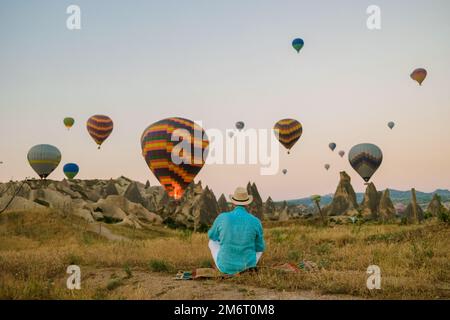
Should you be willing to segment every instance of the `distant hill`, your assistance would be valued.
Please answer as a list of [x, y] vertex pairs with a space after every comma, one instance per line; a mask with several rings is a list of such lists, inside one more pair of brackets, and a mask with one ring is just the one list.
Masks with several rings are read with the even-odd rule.
[[[419, 191], [416, 191], [417, 200], [419, 204], [425, 204], [430, 202], [434, 194], [436, 193], [441, 196], [443, 202], [450, 201], [450, 191], [446, 189], [438, 189], [433, 192], [428, 193]], [[402, 203], [407, 204], [410, 202], [411, 194], [410, 190], [406, 191], [402, 191], [391, 189], [389, 189], [392, 201], [395, 203]], [[289, 200], [286, 202], [290, 205], [300, 205], [313, 206], [313, 203], [309, 197], [304, 198]], [[322, 195], [321, 204], [323, 205], [327, 205], [331, 202], [333, 198], [333, 194]], [[357, 200], [359, 204], [364, 197], [364, 193], [357, 193]]]

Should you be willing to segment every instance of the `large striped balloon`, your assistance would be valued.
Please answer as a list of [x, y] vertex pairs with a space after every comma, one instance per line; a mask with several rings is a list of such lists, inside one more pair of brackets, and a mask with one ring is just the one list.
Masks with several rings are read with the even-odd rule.
[[73, 163], [68, 163], [64, 165], [63, 170], [64, 173], [66, 177], [70, 180], [71, 180], [77, 175], [79, 171], [79, 167], [77, 164]]
[[300, 138], [302, 134], [302, 127], [301, 123], [294, 119], [282, 119], [277, 122], [274, 126], [275, 135], [281, 144], [289, 151]]
[[89, 133], [93, 139], [97, 144], [99, 149], [102, 144], [109, 136], [113, 130], [113, 122], [108, 116], [102, 115], [94, 115], [88, 119], [87, 124], [87, 129]]
[[186, 188], [194, 179], [203, 166], [207, 155], [207, 150], [209, 143], [208, 139], [204, 131], [201, 127], [190, 120], [176, 117], [161, 120], [153, 124], [146, 128], [141, 137], [142, 154], [148, 166], [165, 189], [169, 196], [178, 199], [182, 196]]
[[382, 152], [379, 147], [373, 144], [367, 143], [364, 143], [353, 146], [348, 155], [349, 161], [354, 170], [364, 179], [364, 181], [368, 182], [372, 176], [380, 166], [382, 162], [383, 157]]
[[42, 180], [46, 178], [56, 169], [59, 164], [61, 160], [61, 154], [59, 150], [55, 147], [51, 145], [44, 144], [34, 146], [30, 149], [27, 156], [29, 164]]

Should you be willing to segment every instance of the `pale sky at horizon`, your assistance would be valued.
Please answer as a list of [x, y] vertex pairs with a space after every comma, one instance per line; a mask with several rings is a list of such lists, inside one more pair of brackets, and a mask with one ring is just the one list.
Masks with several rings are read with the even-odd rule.
[[[280, 174], [273, 176], [260, 176], [258, 166], [205, 166], [197, 178], [214, 190], [217, 197], [251, 181], [256, 183], [264, 200], [270, 195], [275, 201], [335, 192], [341, 169], [350, 174], [355, 191], [364, 191], [363, 181], [350, 166], [346, 156], [342, 159], [336, 153], [362, 142], [374, 143], [383, 150], [383, 163], [372, 179], [378, 189], [390, 188], [404, 190], [414, 187], [424, 192], [450, 187], [450, 1], [389, 1], [385, 0], [355, 1], [193, 1], [92, 1], [82, 0], [60, 1], [2, 1], [0, 5], [0, 162], [0, 182], [36, 175], [27, 162], [26, 154], [33, 145], [44, 143], [55, 145], [63, 153], [62, 163], [49, 178], [62, 180], [64, 163], [75, 162], [80, 165], [79, 179], [127, 177], [154, 185], [158, 183], [141, 156], [140, 135], [147, 126], [163, 118], [178, 116], [201, 122], [205, 128], [230, 129], [240, 119], [250, 128], [271, 128], [277, 120], [291, 116], [303, 124], [303, 135], [289, 156], [280, 149]], [[115, 129], [99, 152], [86, 130], [86, 120], [93, 114], [107, 114], [114, 120]], [[72, 4], [80, 5], [82, 14], [82, 30], [73, 32], [66, 28], [66, 7]], [[366, 8], [373, 3], [381, 8], [382, 30], [372, 31], [366, 28]], [[429, 76], [420, 87], [408, 77], [417, 66], [426, 68]], [[297, 37], [303, 38], [306, 44], [299, 55], [291, 48], [291, 40]], [[69, 132], [61, 122], [65, 116], [73, 116], [77, 122]], [[337, 147], [334, 153], [327, 148], [330, 141], [336, 142]], [[392, 131], [387, 128], [387, 122], [393, 120], [397, 125]], [[323, 167], [326, 162], [332, 166], [328, 172]], [[281, 172], [282, 168], [289, 169], [285, 177]]]

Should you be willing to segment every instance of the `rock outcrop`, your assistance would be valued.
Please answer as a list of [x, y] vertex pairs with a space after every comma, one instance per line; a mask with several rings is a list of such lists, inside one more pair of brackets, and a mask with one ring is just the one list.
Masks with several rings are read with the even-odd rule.
[[196, 183], [191, 183], [185, 191], [181, 199], [179, 200], [168, 199], [167, 203], [161, 214], [167, 224], [176, 227], [183, 227], [195, 230], [206, 230], [213, 222], [219, 213], [219, 207], [214, 194], [208, 187], [202, 188], [201, 182]]
[[355, 192], [351, 184], [351, 179], [349, 175], [344, 171], [340, 173], [340, 181], [337, 188], [333, 198], [332, 203], [328, 206], [323, 209], [325, 214], [334, 216], [337, 215], [354, 215], [358, 214], [358, 205]]
[[[406, 219], [407, 219], [408, 223], [414, 223], [415, 221], [413, 206], [413, 204], [411, 203], [409, 203], [405, 210], [403, 214]], [[419, 205], [416, 205], [417, 215], [417, 221], [419, 222], [423, 220], [424, 219], [424, 215], [423, 210]]]
[[446, 209], [441, 202], [441, 200], [438, 194], [434, 194], [432, 199], [428, 206], [426, 211], [430, 212], [432, 215], [433, 216], [439, 216], [442, 212], [446, 211]]
[[228, 203], [224, 194], [221, 194], [218, 201], [219, 213], [226, 212], [230, 211], [230, 207]]
[[133, 183], [130, 183], [126, 190], [124, 194], [124, 197], [128, 200], [135, 203], [140, 203], [138, 204], [144, 205], [145, 203], [140, 191], [138, 187], [136, 182], [131, 182]]
[[269, 196], [263, 206], [263, 213], [264, 219], [274, 220], [278, 220], [273, 218], [277, 210], [275, 204], [270, 196]]
[[378, 219], [382, 221], [388, 221], [394, 218], [396, 214], [396, 210], [392, 201], [390, 197], [390, 194], [389, 189], [385, 189], [385, 190], [382, 194], [379, 204], [378, 209]]
[[105, 197], [105, 198], [112, 195], [119, 195], [118, 191], [115, 184], [113, 180], [111, 178], [107, 184], [103, 191], [103, 197]]
[[363, 200], [360, 207], [360, 211], [363, 217], [368, 219], [372, 219], [374, 220], [378, 218], [379, 202], [380, 204], [381, 194], [376, 189], [375, 185], [371, 182], [367, 186]]
[[250, 212], [261, 220], [263, 219], [263, 204], [262, 200], [255, 183], [252, 183], [252, 185], [249, 181], [247, 185], [247, 190], [248, 194], [253, 196], [253, 200], [251, 204], [248, 207], [248, 211]]

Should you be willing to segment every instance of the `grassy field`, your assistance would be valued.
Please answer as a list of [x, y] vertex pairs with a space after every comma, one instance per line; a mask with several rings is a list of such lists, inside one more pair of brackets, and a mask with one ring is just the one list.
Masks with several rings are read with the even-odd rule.
[[[136, 230], [125, 227], [106, 225], [113, 233], [126, 237], [129, 241], [109, 241], [87, 229], [87, 223], [74, 217], [63, 218], [55, 212], [42, 211], [29, 213], [11, 213], [0, 215], [0, 299], [144, 299], [148, 297], [145, 292], [133, 289], [147, 275], [158, 274], [172, 277], [177, 271], [211, 266], [206, 234], [156, 227], [146, 230]], [[450, 226], [431, 220], [420, 225], [379, 224], [375, 225], [338, 225], [331, 227], [313, 226], [299, 223], [269, 224], [264, 227], [267, 249], [261, 261], [259, 272], [225, 280], [236, 285], [290, 291], [313, 290], [322, 294], [342, 294], [365, 298], [390, 299], [450, 299]], [[92, 282], [78, 291], [68, 291], [65, 285], [66, 269], [69, 264], [77, 264], [84, 270], [109, 270], [107, 276]], [[321, 269], [317, 272], [283, 273], [269, 268], [276, 264], [288, 262], [298, 263], [303, 260], [314, 261]], [[382, 289], [370, 291], [366, 288], [366, 268], [373, 263], [381, 268]], [[133, 286], [126, 286], [134, 276]], [[83, 281], [89, 274], [83, 273]], [[173, 286], [177, 286], [179, 282], [174, 281]], [[221, 281], [215, 280], [219, 286]]]

